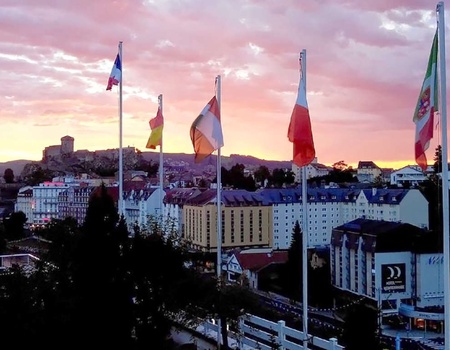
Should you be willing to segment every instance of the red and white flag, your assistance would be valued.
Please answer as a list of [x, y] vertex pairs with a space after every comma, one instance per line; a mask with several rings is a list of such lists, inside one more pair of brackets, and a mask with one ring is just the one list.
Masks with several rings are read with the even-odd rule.
[[204, 108], [198, 117], [194, 121], [190, 130], [190, 135], [195, 154], [195, 163], [199, 163], [215, 151], [224, 145], [220, 117], [220, 112], [218, 102], [215, 95]]
[[300, 81], [298, 89], [297, 101], [292, 112], [288, 132], [288, 140], [293, 143], [293, 162], [299, 167], [305, 166], [311, 163], [315, 157], [315, 151], [308, 107], [306, 97], [306, 88], [304, 72], [302, 70], [302, 63], [300, 57], [300, 65], [301, 69], [300, 76]]

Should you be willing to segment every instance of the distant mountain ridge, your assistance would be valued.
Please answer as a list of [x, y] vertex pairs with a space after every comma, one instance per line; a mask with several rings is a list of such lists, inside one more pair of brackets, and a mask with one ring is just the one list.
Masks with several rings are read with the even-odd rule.
[[[247, 168], [252, 169], [261, 166], [265, 166], [270, 170], [278, 168], [287, 169], [291, 169], [292, 165], [292, 161], [281, 161], [261, 159], [253, 156], [240, 155], [236, 154], [232, 154], [229, 156], [221, 156], [221, 162], [223, 167], [229, 169], [236, 164], [242, 164]], [[202, 162], [197, 164], [194, 162], [194, 154], [178, 153], [164, 153], [164, 163], [170, 162], [174, 164], [178, 163], [187, 164], [187, 167], [199, 170], [207, 167], [216, 166], [217, 156], [213, 154]], [[20, 159], [4, 162], [0, 162], [0, 176], [3, 176], [5, 170], [9, 168], [12, 169], [15, 175], [19, 177], [26, 165], [31, 163], [38, 164], [42, 161]], [[145, 160], [159, 163], [160, 152], [142, 152], [142, 155]]]
[[13, 170], [13, 171], [16, 176], [20, 175], [26, 164], [33, 163], [37, 161], [20, 159], [21, 160], [15, 160], [4, 162], [0, 162], [0, 176], [3, 177], [4, 171], [9, 168]]

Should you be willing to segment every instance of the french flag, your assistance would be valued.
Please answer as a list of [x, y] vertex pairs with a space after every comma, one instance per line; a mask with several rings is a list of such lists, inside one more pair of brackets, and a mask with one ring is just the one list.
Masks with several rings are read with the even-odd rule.
[[121, 80], [122, 71], [121, 60], [119, 55], [118, 53], [114, 63], [107, 85], [106, 90], [111, 90], [113, 85], [118, 85]]

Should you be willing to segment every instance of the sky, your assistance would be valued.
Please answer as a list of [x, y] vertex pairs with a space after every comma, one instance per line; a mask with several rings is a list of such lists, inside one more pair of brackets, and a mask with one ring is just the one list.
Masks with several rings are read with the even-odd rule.
[[[290, 118], [296, 99], [299, 80], [299, 53], [306, 49], [307, 98], [317, 159], [319, 163], [331, 165], [341, 160], [354, 167], [361, 161], [373, 161], [380, 167], [398, 168], [414, 163], [415, 126], [412, 119], [423, 80], [436, 27], [436, 2], [425, 0], [213, 0], [2, 0], [0, 7], [0, 60], [1, 72], [0, 95], [0, 162], [20, 159], [41, 160], [44, 147], [60, 144], [61, 137], [68, 135], [75, 138], [75, 150], [99, 150], [131, 146], [144, 151], [150, 133], [149, 120], [156, 115], [159, 94], [163, 94], [164, 135], [163, 151], [169, 153], [194, 153], [189, 132], [192, 123], [215, 93], [215, 78], [220, 75], [221, 120], [224, 138], [223, 157], [232, 154], [249, 155], [268, 160], [291, 160], [293, 147], [286, 137]], [[106, 86], [120, 42], [122, 46], [123, 89], [122, 119], [119, 112], [119, 87], [106, 92]], [[431, 163], [440, 137], [439, 125], [426, 154]]]

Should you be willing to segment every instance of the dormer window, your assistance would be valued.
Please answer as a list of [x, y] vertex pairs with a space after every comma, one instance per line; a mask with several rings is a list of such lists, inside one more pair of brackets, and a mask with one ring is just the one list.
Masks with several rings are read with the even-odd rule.
[[394, 197], [393, 195], [392, 200], [393, 201], [395, 202], [397, 200], [395, 195]]
[[384, 201], [384, 197], [382, 196], [378, 197], [380, 198], [380, 201]]

